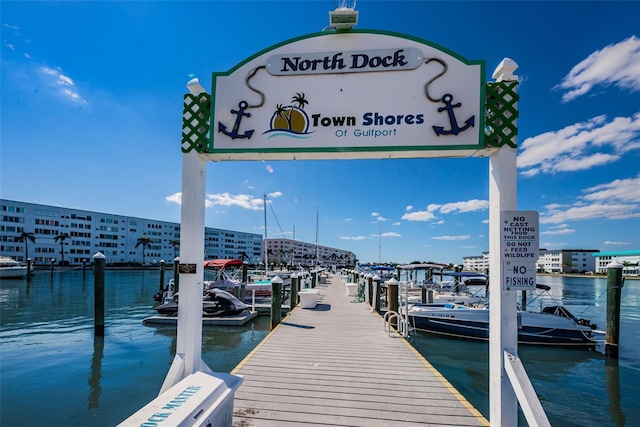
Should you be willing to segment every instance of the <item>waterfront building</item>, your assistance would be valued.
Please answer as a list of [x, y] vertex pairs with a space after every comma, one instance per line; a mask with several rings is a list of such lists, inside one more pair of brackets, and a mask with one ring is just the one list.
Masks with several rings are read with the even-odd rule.
[[489, 252], [485, 251], [479, 256], [467, 256], [463, 257], [463, 271], [474, 271], [483, 272], [489, 269]]
[[355, 265], [356, 259], [355, 254], [350, 251], [284, 238], [278, 239], [267, 239], [265, 246], [267, 253], [267, 257], [269, 264], [284, 265], [301, 265], [310, 266], [314, 265], [342, 267]]
[[[100, 252], [105, 255], [107, 265], [154, 264], [163, 259], [170, 264], [179, 253], [180, 224], [176, 223], [98, 212], [0, 199], [1, 212], [0, 219], [0, 254], [25, 262], [25, 245], [28, 245], [28, 256], [37, 264], [50, 264], [53, 258], [55, 264], [63, 263], [71, 265], [80, 265], [84, 262], [91, 263], [93, 254]], [[218, 258], [241, 258], [251, 263], [259, 263], [262, 255], [262, 236], [258, 234], [212, 228], [206, 227], [205, 232], [205, 259]], [[34, 241], [22, 242], [19, 236], [23, 233], [33, 233]], [[138, 239], [145, 236], [150, 240], [143, 255], [143, 244], [138, 245]]]
[[595, 272], [599, 274], [607, 274], [607, 266], [612, 262], [617, 262], [623, 265], [623, 275], [628, 276], [640, 276], [640, 250], [631, 250], [627, 251], [600, 252], [592, 254], [595, 260]]
[[[542, 248], [539, 251], [539, 257], [536, 263], [536, 271], [543, 273], [579, 273], [592, 272], [596, 271], [596, 261], [594, 257], [600, 250], [594, 249], [567, 249], [549, 250]], [[469, 271], [478, 271], [483, 272], [489, 265], [489, 252], [483, 252], [482, 256], [471, 256], [463, 257], [463, 269]]]

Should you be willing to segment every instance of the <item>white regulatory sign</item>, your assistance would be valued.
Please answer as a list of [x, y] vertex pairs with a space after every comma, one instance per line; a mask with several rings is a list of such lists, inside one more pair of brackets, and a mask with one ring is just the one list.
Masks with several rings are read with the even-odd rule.
[[503, 265], [503, 290], [534, 290], [536, 285], [536, 276], [535, 261], [506, 261], [502, 263]]
[[523, 262], [528, 261], [535, 264], [539, 257], [539, 216], [537, 211], [501, 211], [501, 235], [500, 239], [501, 243], [501, 260]]

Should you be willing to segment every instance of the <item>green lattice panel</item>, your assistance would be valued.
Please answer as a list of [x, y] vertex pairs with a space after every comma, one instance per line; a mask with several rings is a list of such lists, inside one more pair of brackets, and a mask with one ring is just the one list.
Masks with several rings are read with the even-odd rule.
[[519, 114], [517, 107], [519, 96], [517, 92], [518, 81], [509, 81], [507, 82], [492, 82], [487, 84], [486, 91], [486, 96], [485, 145], [495, 147], [503, 147], [505, 144], [516, 149], [517, 143], [517, 121]]
[[210, 105], [211, 99], [209, 94], [203, 93], [198, 95], [185, 94], [184, 99], [182, 136], [182, 152], [187, 153], [195, 149], [197, 152], [202, 153], [208, 151], [209, 135], [209, 129]]

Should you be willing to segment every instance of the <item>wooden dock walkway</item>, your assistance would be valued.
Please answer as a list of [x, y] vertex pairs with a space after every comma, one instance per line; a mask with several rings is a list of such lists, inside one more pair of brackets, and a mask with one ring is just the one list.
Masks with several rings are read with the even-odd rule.
[[353, 297], [348, 297], [340, 275], [330, 275], [327, 284], [318, 284], [320, 298], [318, 306], [313, 310], [297, 308], [276, 328], [234, 369], [233, 373], [243, 375], [244, 381], [235, 394], [233, 427], [270, 426], [359, 426], [366, 427], [385, 426], [489, 426], [488, 421], [474, 408], [404, 339], [397, 335], [391, 337], [385, 332], [382, 318], [364, 303], [352, 303]]

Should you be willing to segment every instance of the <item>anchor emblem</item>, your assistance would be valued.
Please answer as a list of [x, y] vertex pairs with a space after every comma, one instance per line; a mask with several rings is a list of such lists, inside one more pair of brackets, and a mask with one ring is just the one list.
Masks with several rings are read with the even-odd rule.
[[444, 130], [444, 127], [432, 126], [433, 129], [438, 136], [450, 134], [457, 135], [461, 132], [469, 128], [474, 126], [475, 122], [475, 116], [471, 116], [470, 118], [465, 121], [465, 125], [463, 127], [459, 127], [454, 113], [453, 109], [461, 106], [461, 103], [452, 104], [453, 96], [450, 94], [446, 94], [442, 97], [442, 101], [446, 106], [438, 108], [438, 112], [441, 112], [447, 110], [451, 127], [452, 128], [448, 130]]
[[231, 113], [237, 115], [235, 122], [231, 131], [228, 131], [226, 127], [223, 123], [219, 122], [218, 125], [218, 132], [221, 132], [229, 136], [233, 139], [240, 138], [245, 138], [249, 139], [253, 134], [254, 130], [249, 130], [242, 134], [237, 131], [239, 131], [240, 123], [243, 117], [250, 117], [252, 114], [243, 112], [248, 108], [248, 103], [242, 100], [239, 104], [239, 110], [231, 110]]

